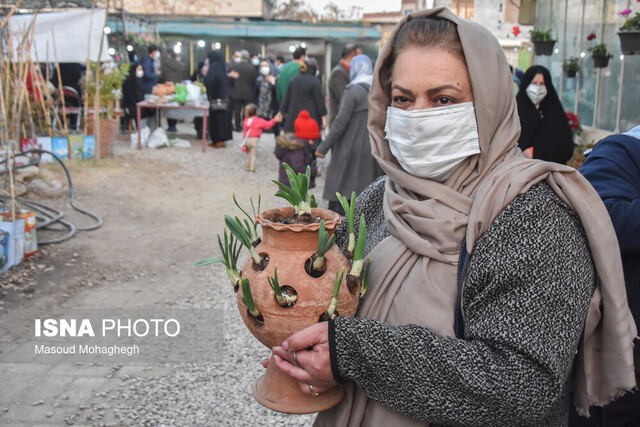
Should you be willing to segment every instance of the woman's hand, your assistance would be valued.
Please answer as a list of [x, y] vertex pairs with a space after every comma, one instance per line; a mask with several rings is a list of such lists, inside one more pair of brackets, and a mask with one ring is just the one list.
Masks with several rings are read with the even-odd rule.
[[327, 125], [327, 120], [326, 122], [327, 117], [326, 116], [322, 116], [321, 121], [321, 125], [322, 129], [326, 129]]
[[275, 85], [276, 81], [275, 77], [271, 75], [267, 75], [266, 78], [267, 82], [268, 82], [273, 85]]
[[532, 159], [533, 157], [533, 147], [529, 147], [523, 151], [523, 155], [525, 158]]
[[[279, 369], [298, 381], [302, 392], [308, 394], [312, 391], [321, 393], [337, 385], [331, 369], [328, 336], [328, 322], [320, 322], [290, 336], [280, 347], [273, 347], [274, 361]], [[308, 386], [312, 386], [313, 390]]]
[[325, 154], [317, 150], [315, 152], [315, 156], [319, 158], [324, 158], [325, 156]]

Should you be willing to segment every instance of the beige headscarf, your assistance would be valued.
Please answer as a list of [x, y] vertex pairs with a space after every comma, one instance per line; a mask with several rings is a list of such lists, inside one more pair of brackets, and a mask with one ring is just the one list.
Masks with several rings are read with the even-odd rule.
[[[504, 207], [535, 184], [544, 180], [579, 216], [587, 233], [599, 280], [588, 313], [583, 342], [576, 364], [577, 393], [575, 400], [579, 410], [586, 412], [591, 405], [603, 405], [635, 385], [633, 371], [632, 348], [635, 326], [627, 305], [622, 266], [614, 230], [605, 207], [592, 187], [575, 169], [562, 165], [525, 159], [517, 147], [520, 128], [508, 65], [502, 49], [493, 35], [478, 24], [457, 17], [444, 8], [413, 13], [403, 18], [392, 32], [377, 61], [370, 96], [369, 128], [373, 154], [389, 177], [385, 193], [384, 212], [391, 235], [371, 252], [370, 288], [359, 309], [358, 316], [380, 320], [392, 325], [413, 323], [427, 327], [440, 336], [454, 336], [453, 323], [457, 290], [456, 274], [460, 247], [466, 230], [467, 246], [469, 251]], [[410, 20], [434, 15], [456, 23], [466, 60], [472, 85], [480, 140], [481, 153], [466, 160], [444, 184], [413, 176], [404, 171], [391, 153], [383, 134], [390, 95], [380, 82], [380, 67], [391, 54], [392, 45], [401, 27]], [[346, 396], [340, 405], [319, 415], [315, 425], [337, 426], [382, 425], [405, 426], [426, 424], [399, 414], [370, 399], [352, 383], [347, 383]]]

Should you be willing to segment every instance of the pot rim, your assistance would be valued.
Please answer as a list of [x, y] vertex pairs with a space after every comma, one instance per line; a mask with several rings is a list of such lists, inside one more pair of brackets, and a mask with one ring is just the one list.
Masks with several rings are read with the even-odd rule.
[[[279, 215], [285, 217], [292, 215], [295, 210], [293, 207], [281, 207], [263, 211], [256, 217], [256, 221], [262, 228], [270, 228], [279, 231], [308, 232], [310, 231], [314, 232], [319, 230], [320, 223], [316, 222], [309, 224], [285, 224], [273, 221], [272, 218]], [[312, 208], [311, 213], [314, 218], [325, 219], [325, 230], [334, 230], [342, 221], [342, 217], [338, 214], [328, 209], [316, 208]]]

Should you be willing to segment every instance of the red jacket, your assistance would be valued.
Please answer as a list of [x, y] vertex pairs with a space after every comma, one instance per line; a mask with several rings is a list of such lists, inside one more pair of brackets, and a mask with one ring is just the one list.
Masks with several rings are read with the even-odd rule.
[[267, 120], [261, 118], [256, 116], [244, 118], [243, 127], [243, 137], [260, 137], [263, 131], [263, 130], [270, 129], [274, 126], [276, 122], [275, 119]]

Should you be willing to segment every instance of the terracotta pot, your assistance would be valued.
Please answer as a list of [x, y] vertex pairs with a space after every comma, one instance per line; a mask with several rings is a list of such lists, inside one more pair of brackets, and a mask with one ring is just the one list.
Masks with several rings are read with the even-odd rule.
[[[242, 289], [238, 293], [237, 298], [240, 314], [245, 324], [256, 338], [269, 348], [279, 345], [290, 335], [318, 322], [321, 315], [327, 310], [332, 297], [336, 272], [345, 267], [345, 278], [350, 269], [350, 263], [336, 244], [325, 255], [326, 264], [324, 273], [315, 279], [305, 271], [305, 264], [317, 249], [319, 223], [287, 225], [273, 221], [277, 216], [288, 217], [295, 211], [292, 207], [264, 211], [256, 218], [263, 231], [262, 241], [256, 249], [260, 255], [269, 255], [269, 263], [263, 271], [255, 271], [251, 257], [242, 268], [242, 277], [249, 279], [254, 302], [264, 321], [259, 323], [249, 312], [242, 300]], [[297, 382], [279, 370], [271, 359], [267, 372], [253, 385], [253, 396], [263, 405], [274, 410], [291, 413], [313, 413], [333, 407], [342, 400], [344, 392], [340, 386], [314, 397], [302, 393]], [[277, 303], [274, 292], [267, 281], [267, 276], [273, 276], [276, 263], [278, 267], [278, 277], [280, 285], [294, 287], [298, 298], [293, 306], [284, 309]], [[336, 309], [341, 316], [354, 315], [359, 302], [359, 289], [350, 294], [344, 278], [339, 292]], [[324, 219], [327, 232], [332, 235], [341, 220], [340, 215], [325, 209], [312, 209], [312, 217]]]
[[553, 53], [553, 49], [556, 42], [555, 40], [549, 40], [545, 41], [533, 41], [534, 49], [536, 55], [541, 56], [549, 56]]

